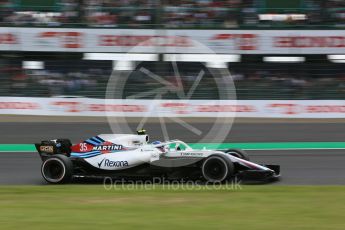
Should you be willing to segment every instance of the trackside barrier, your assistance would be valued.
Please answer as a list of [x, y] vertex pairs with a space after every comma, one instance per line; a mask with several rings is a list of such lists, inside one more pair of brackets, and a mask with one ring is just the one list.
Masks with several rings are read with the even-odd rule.
[[241, 100], [237, 101], [231, 100], [221, 100], [217, 101], [211, 100], [131, 100], [128, 99], [124, 100], [117, 99], [113, 100], [84, 98], [45, 98], [11, 97], [0, 97], [0, 114], [31, 115], [74, 116], [91, 116], [146, 117], [233, 117], [282, 118], [345, 118], [345, 100]]
[[138, 30], [128, 29], [84, 29], [62, 28], [38, 28], [2, 27], [0, 30], [0, 50], [31, 51], [66, 52], [112, 52], [126, 53], [136, 46], [135, 53], [204, 53], [205, 50], [199, 48], [198, 44], [202, 44], [216, 53], [227, 54], [340, 54], [344, 54], [345, 42], [345, 36], [342, 30], [231, 30], [164, 30], [142, 29]]

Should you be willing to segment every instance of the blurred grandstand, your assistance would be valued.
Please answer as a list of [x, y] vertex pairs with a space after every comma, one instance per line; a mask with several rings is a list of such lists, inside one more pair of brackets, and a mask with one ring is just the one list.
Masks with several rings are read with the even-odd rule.
[[[116, 0], [0, 0], [0, 26], [5, 27], [30, 27], [95, 28], [164, 29], [249, 29], [268, 30], [281, 29], [304, 29], [308, 30], [321, 29], [342, 29], [345, 24], [345, 1], [333, 0], [200, 0]], [[17, 96], [50, 97], [62, 95], [70, 95], [97, 98], [104, 98], [108, 79], [113, 69], [113, 61], [106, 61], [84, 60], [80, 54], [49, 52], [42, 53], [24, 52], [7, 50], [0, 53], [0, 73], [1, 77], [0, 96]], [[307, 56], [305, 61], [300, 63], [272, 63], [263, 61], [264, 55], [260, 54], [249, 54], [243, 53], [241, 62], [227, 64], [235, 82], [238, 99], [345, 99], [345, 75], [344, 64], [331, 62], [323, 55], [315, 54]], [[155, 86], [138, 71], [134, 71], [128, 81], [132, 88], [127, 88], [125, 97], [143, 90], [148, 90]], [[201, 63], [188, 63], [178, 62], [184, 84], [187, 86], [196, 79]], [[174, 72], [171, 66], [162, 62], [142, 62], [140, 65], [154, 70], [169, 81], [174, 79]], [[212, 99], [217, 97], [212, 89], [215, 84], [208, 80], [206, 74], [206, 80], [200, 84], [200, 88], [192, 98], [197, 99]], [[24, 62], [28, 60], [35, 60], [44, 63], [41, 68], [26, 68]], [[167, 95], [166, 98], [175, 98], [176, 95]]]
[[[236, 87], [238, 99], [306, 99], [345, 99], [345, 76], [344, 65], [340, 64], [305, 63], [299, 64], [285, 64], [249, 63], [241, 63], [231, 64], [230, 70]], [[76, 59], [72, 61], [49, 60], [45, 62], [45, 68], [36, 70], [23, 69], [22, 62], [18, 60], [1, 62], [0, 73], [2, 77], [0, 91], [0, 96], [16, 96], [49, 97], [63, 95], [70, 95], [97, 98], [104, 98], [109, 77], [112, 71], [112, 61], [82, 61]], [[136, 94], [142, 91], [147, 91], [155, 87], [159, 87], [159, 82], [154, 82], [139, 71], [134, 71], [128, 79], [125, 97]], [[197, 63], [178, 63], [183, 83], [187, 89], [197, 76], [203, 64]], [[216, 91], [211, 89], [216, 87], [210, 76], [206, 76], [191, 99], [212, 99], [217, 98]], [[164, 63], [143, 62], [139, 65], [149, 69], [159, 68], [154, 71], [173, 83], [175, 79], [173, 68]], [[165, 95], [170, 99], [177, 99], [175, 95]], [[141, 99], [153, 98], [148, 96]]]
[[121, 0], [117, 1], [107, 0], [1, 0], [0, 15], [0, 21], [3, 26], [27, 26], [102, 27], [125, 28], [254, 28], [299, 27], [324, 28], [344, 26], [345, 12], [345, 2], [340, 0], [220, 0]]

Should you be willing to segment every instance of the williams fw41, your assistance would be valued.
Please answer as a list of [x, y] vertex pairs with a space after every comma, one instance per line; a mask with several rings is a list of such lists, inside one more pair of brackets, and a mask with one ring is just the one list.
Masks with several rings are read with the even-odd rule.
[[181, 140], [174, 140], [163, 142], [156, 141], [151, 143], [149, 141], [149, 136], [142, 132], [138, 132], [138, 134], [101, 134], [93, 137], [74, 145], [67, 139], [60, 139], [45, 141], [35, 145], [42, 160], [41, 171], [43, 177], [47, 182], [55, 184], [66, 183], [70, 182], [73, 178], [82, 177], [106, 177], [126, 179], [137, 178], [153, 178], [158, 177], [170, 179], [198, 180], [202, 180], [206, 182], [225, 182], [234, 179], [265, 182], [279, 178], [280, 174], [280, 169], [278, 165], [261, 165], [250, 161], [248, 156], [244, 151], [236, 149], [218, 150], [208, 150], [205, 148], [202, 150], [193, 149]]

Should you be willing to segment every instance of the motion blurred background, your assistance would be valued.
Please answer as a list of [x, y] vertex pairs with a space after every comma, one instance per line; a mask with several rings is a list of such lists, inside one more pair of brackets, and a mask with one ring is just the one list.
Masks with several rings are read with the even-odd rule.
[[[151, 69], [169, 81], [174, 81], [174, 72], [172, 66], [163, 62], [163, 53], [169, 53], [169, 42], [171, 47], [178, 47], [178, 39], [172, 40], [172, 36], [198, 40], [216, 52], [240, 55], [238, 59], [225, 63], [235, 82], [238, 100], [294, 99], [345, 99], [345, 82], [344, 57], [331, 55], [344, 53], [345, 39], [342, 32], [345, 25], [345, 2], [338, 0], [191, 0], [61, 0], [1, 0], [0, 13], [0, 96], [27, 97], [51, 97], [64, 95], [97, 98], [104, 98], [106, 85], [114, 67], [114, 61], [121, 61], [122, 57], [107, 60], [97, 57], [93, 60], [87, 60], [84, 53], [97, 52], [109, 52], [124, 53], [146, 39], [157, 38], [161, 39], [162, 44], [153, 44], [148, 52], [161, 54], [154, 61], [142, 60], [139, 66]], [[155, 84], [142, 73], [134, 70], [129, 81], [131, 88], [126, 90], [128, 95], [151, 89]], [[179, 63], [183, 84], [190, 85], [197, 77], [200, 67], [200, 61], [184, 63], [181, 58]], [[202, 90], [191, 98], [195, 99], [211, 99], [216, 97], [209, 82], [201, 82], [201, 86], [209, 90]], [[277, 56], [286, 56], [285, 59], [266, 59], [273, 54]], [[167, 95], [166, 98], [175, 99], [175, 95]], [[101, 41], [93, 43], [88, 41], [97, 39]], [[93, 35], [104, 36], [92, 38]]]
[[[101, 227], [131, 229], [230, 229], [305, 229], [345, 229], [343, 214], [344, 209], [345, 89], [345, 0], [0, 0], [0, 223], [1, 229], [71, 229], [95, 229]], [[146, 128], [151, 140], [180, 139], [194, 146], [211, 149], [220, 148], [220, 143], [227, 148], [239, 148], [247, 150], [253, 162], [280, 165], [282, 174], [280, 185], [309, 185], [304, 187], [292, 186], [251, 186], [240, 189], [179, 189], [151, 188], [105, 191], [102, 186], [85, 185], [47, 186], [24, 186], [6, 187], [2, 185], [46, 185], [40, 173], [41, 161], [32, 143], [59, 138], [69, 138], [74, 144], [100, 133], [125, 132], [114, 128], [106, 115], [117, 117], [125, 116], [122, 128], [128, 128], [134, 132], [139, 128]], [[118, 88], [111, 88], [113, 100], [106, 100], [109, 79], [119, 80]], [[212, 73], [220, 73], [234, 85], [219, 84], [219, 78]], [[217, 121], [216, 117], [231, 118], [236, 111], [236, 122]], [[224, 94], [233, 92], [236, 88], [236, 97], [224, 98], [237, 100], [220, 100]], [[148, 100], [122, 100], [127, 98]]]

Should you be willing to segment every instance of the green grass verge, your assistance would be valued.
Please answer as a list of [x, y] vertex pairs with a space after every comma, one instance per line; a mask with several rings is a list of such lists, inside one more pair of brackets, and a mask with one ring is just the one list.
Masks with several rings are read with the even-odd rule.
[[156, 185], [147, 190], [141, 189], [114, 189], [107, 191], [100, 185], [71, 185], [67, 186], [0, 186], [0, 229], [66, 229], [163, 229], [253, 229], [257, 230], [280, 229], [302, 230], [307, 229], [329, 229], [336, 230], [345, 229], [344, 213], [345, 209], [345, 186], [335, 186], [246, 186], [238, 190], [211, 188], [203, 190], [192, 189], [186, 190], [169, 188]]

